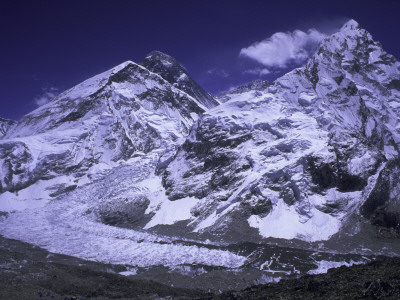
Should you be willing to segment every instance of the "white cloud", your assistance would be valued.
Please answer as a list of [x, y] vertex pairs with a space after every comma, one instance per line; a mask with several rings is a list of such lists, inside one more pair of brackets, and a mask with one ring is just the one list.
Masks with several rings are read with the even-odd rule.
[[261, 76], [270, 74], [272, 72], [268, 69], [266, 68], [256, 68], [252, 69], [246, 70], [242, 73], [245, 74], [256, 75]]
[[267, 67], [286, 68], [289, 62], [298, 64], [304, 62], [311, 54], [318, 42], [323, 39], [326, 35], [314, 29], [311, 29], [306, 32], [300, 30], [296, 30], [292, 32], [277, 32], [270, 37], [260, 42], [257, 42], [246, 48], [241, 49], [240, 56], [244, 56], [253, 59]]
[[226, 71], [222, 69], [218, 69], [214, 68], [209, 70], [208, 69], [207, 74], [212, 75], [223, 77], [225, 77], [225, 78], [230, 76], [230, 74]]
[[59, 89], [53, 86], [49, 86], [47, 87], [43, 87], [42, 90], [42, 94], [35, 97], [34, 100], [34, 101], [37, 106], [41, 106], [47, 103], [53, 98], [59, 94]]

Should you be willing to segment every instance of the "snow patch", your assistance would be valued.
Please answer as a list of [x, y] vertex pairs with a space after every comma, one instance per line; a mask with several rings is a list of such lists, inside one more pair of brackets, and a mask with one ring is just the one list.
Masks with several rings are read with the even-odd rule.
[[128, 267], [126, 271], [119, 272], [118, 274], [125, 276], [129, 276], [136, 275], [138, 270], [138, 268], [130, 267]]
[[157, 225], [171, 225], [179, 221], [188, 220], [192, 217], [191, 213], [191, 209], [198, 203], [198, 199], [194, 197], [185, 198], [173, 201], [168, 200], [161, 202], [161, 207], [157, 210], [155, 214], [149, 223], [147, 223], [144, 229], [148, 229]]
[[55, 191], [54, 188], [55, 186], [63, 184], [72, 185], [74, 184], [71, 177], [64, 176], [60, 176], [50, 180], [40, 180], [29, 187], [12, 193], [8, 191], [0, 194], [0, 211], [10, 212], [17, 211], [21, 211], [27, 209], [35, 209], [43, 207], [52, 199], [51, 194]]
[[266, 217], [262, 217], [255, 215], [249, 217], [248, 222], [250, 226], [258, 229], [260, 234], [264, 237], [271, 237], [289, 239], [299, 238], [300, 239], [309, 241], [326, 240], [340, 229], [340, 220], [332, 216], [323, 213], [312, 207], [310, 212], [311, 216], [305, 221], [296, 210], [294, 206], [288, 206], [283, 200], [279, 200], [268, 215]]
[[311, 274], [317, 274], [326, 273], [329, 269], [334, 268], [338, 268], [342, 266], [346, 266], [349, 267], [353, 265], [356, 265], [365, 263], [365, 261], [356, 261], [350, 260], [349, 262], [343, 261], [338, 261], [340, 262], [335, 261], [331, 261], [324, 260], [316, 262], [318, 266], [316, 269], [311, 270], [306, 273]]

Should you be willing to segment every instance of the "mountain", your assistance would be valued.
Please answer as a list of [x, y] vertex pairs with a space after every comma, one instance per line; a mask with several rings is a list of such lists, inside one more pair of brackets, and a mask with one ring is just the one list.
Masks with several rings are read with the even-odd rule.
[[272, 82], [259, 81], [237, 88], [214, 99], [193, 81], [182, 67], [171, 57], [158, 51], [152, 52], [139, 64], [128, 61], [69, 89], [15, 123], [1, 119], [0, 154], [0, 234], [7, 238], [21, 240], [54, 252], [107, 263], [127, 265], [147, 274], [179, 272], [185, 276], [204, 276], [205, 280], [223, 277], [237, 283], [237, 276], [260, 280], [266, 276], [296, 276], [313, 268], [322, 269], [327, 265], [365, 261], [371, 253], [400, 254], [398, 243], [400, 216], [399, 202], [400, 84], [400, 64], [354, 20], [350, 20], [336, 33], [322, 40], [307, 63]]
[[173, 86], [161, 77], [139, 65], [129, 61], [96, 76], [60, 94], [51, 101], [25, 116], [5, 132], [0, 141], [0, 163], [4, 172], [0, 182], [0, 193], [8, 192], [17, 192], [41, 181], [45, 181], [46, 189], [51, 197], [76, 187], [79, 181], [85, 181], [89, 175], [112, 167], [133, 157], [156, 151], [160, 154], [174, 149], [187, 134], [192, 124], [206, 108], [191, 96]]
[[399, 187], [398, 176], [399, 135], [400, 65], [392, 56], [383, 51], [381, 45], [373, 40], [372, 36], [351, 19], [338, 32], [323, 40], [305, 66], [291, 71], [262, 90], [245, 88], [223, 95], [229, 101], [206, 112], [194, 125], [189, 136], [163, 174], [163, 183], [170, 200], [176, 200], [188, 195], [198, 198], [199, 202], [192, 210], [191, 226], [193, 230], [233, 237], [237, 240], [248, 238], [250, 228], [256, 228], [260, 236], [290, 239], [296, 238], [308, 241], [326, 240], [339, 231], [356, 216], [360, 214], [374, 224], [397, 229], [400, 219], [397, 191]]
[[157, 73], [167, 81], [174, 86], [190, 95], [196, 99], [207, 108], [211, 108], [217, 106], [219, 103], [208, 93], [201, 88], [189, 75], [186, 71], [174, 58], [159, 51], [153, 51], [145, 57], [145, 58], [140, 64], [152, 72]]

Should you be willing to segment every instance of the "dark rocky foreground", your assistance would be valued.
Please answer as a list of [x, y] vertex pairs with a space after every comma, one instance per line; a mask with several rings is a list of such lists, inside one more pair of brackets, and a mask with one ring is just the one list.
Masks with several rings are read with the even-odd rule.
[[117, 273], [125, 270], [124, 266], [102, 264], [62, 255], [52, 254], [42, 249], [18, 241], [6, 239], [0, 236], [0, 299], [14, 300], [35, 299], [400, 299], [400, 258], [382, 257], [368, 264], [349, 267], [343, 267], [329, 270], [327, 274], [313, 275], [306, 275], [296, 279], [283, 280], [278, 283], [272, 283], [250, 287], [240, 291], [229, 291], [218, 294], [207, 293], [201, 290], [178, 288], [147, 280], [140, 280], [120, 275]]
[[52, 254], [40, 248], [18, 241], [6, 239], [0, 236], [0, 300], [48, 299], [149, 299], [157, 299], [170, 297], [166, 299], [189, 299], [205, 297], [209, 299], [209, 295], [197, 290], [174, 288], [151, 281], [135, 280], [116, 274], [124, 270], [124, 266], [102, 264], [62, 255]]
[[214, 297], [214, 299], [400, 299], [400, 258], [391, 258], [387, 257], [362, 265], [357, 265], [350, 267], [343, 266], [339, 268], [328, 270], [328, 273], [316, 275], [305, 275], [298, 279], [284, 280], [278, 283], [255, 286], [236, 292], [226, 292], [220, 295]]

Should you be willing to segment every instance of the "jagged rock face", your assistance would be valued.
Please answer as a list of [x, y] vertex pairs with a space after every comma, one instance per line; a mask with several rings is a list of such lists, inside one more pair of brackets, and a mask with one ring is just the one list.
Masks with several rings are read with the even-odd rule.
[[[92, 78], [59, 95], [49, 103], [41, 107], [24, 117], [7, 131], [0, 142], [0, 161], [2, 172], [0, 193], [18, 191], [39, 181], [65, 177], [69, 178], [67, 185], [76, 187], [77, 180], [89, 174], [93, 174], [112, 167], [133, 157], [155, 152], [160, 154], [173, 150], [187, 134], [192, 124], [205, 109], [198, 101], [170, 84], [158, 75], [132, 62], [127, 62]], [[50, 194], [59, 195], [59, 188]]]
[[397, 158], [396, 160], [390, 160], [380, 172], [375, 185], [369, 194], [362, 206], [360, 211], [363, 216], [370, 220], [371, 223], [379, 227], [394, 229], [398, 232], [400, 228], [400, 205], [399, 201], [400, 197], [400, 184], [399, 180], [400, 170], [400, 163]]
[[[162, 179], [170, 200], [177, 200], [189, 194], [201, 199], [192, 211], [195, 216], [192, 223], [197, 231], [213, 231], [223, 228], [227, 230], [235, 226], [237, 212], [246, 217], [249, 225], [258, 229], [262, 236], [317, 240], [326, 239], [337, 231], [350, 214], [357, 214], [364, 201], [364, 215], [376, 223], [384, 210], [381, 224], [391, 226], [400, 220], [396, 211], [398, 183], [395, 176], [388, 176], [387, 171], [398, 169], [399, 117], [398, 104], [400, 100], [399, 82], [400, 74], [400, 64], [390, 55], [384, 52], [379, 43], [373, 41], [369, 33], [359, 27], [352, 19], [337, 33], [322, 41], [316, 51], [304, 67], [294, 70], [262, 89], [243, 89], [223, 96], [230, 101], [205, 113], [192, 129], [191, 133], [165, 171]], [[380, 197], [380, 189], [386, 194]], [[382, 185], [386, 185], [388, 189], [381, 189]]]
[[219, 103], [208, 93], [196, 83], [175, 59], [170, 56], [163, 53], [159, 51], [152, 51], [140, 64], [142, 65], [150, 71], [158, 74], [174, 86], [190, 95], [196, 99], [207, 108], [211, 108], [217, 106]]
[[0, 118], [0, 138], [5, 135], [8, 130], [17, 123], [17, 122], [13, 120], [3, 119], [5, 118]]

